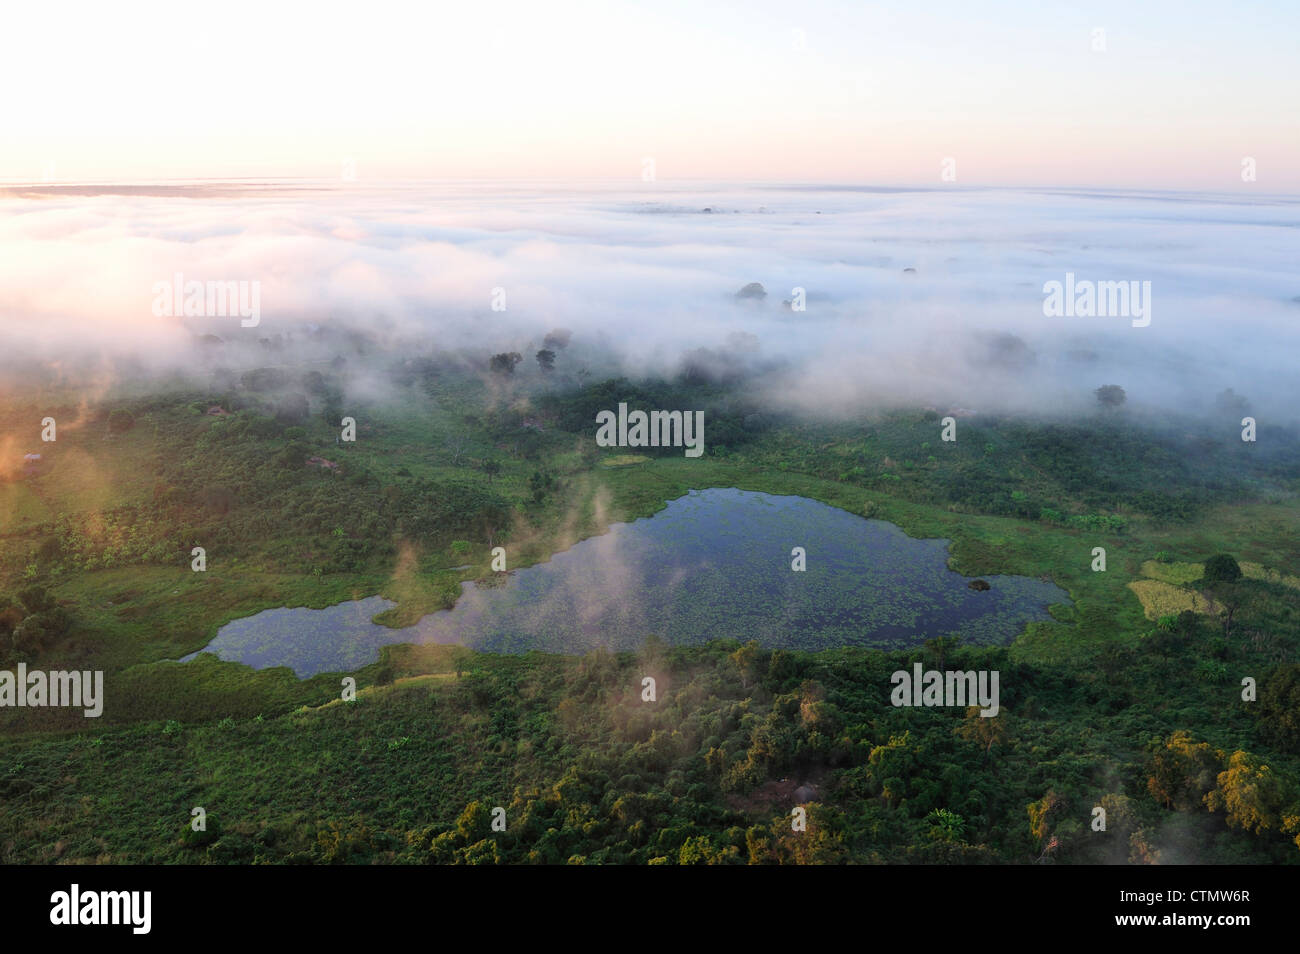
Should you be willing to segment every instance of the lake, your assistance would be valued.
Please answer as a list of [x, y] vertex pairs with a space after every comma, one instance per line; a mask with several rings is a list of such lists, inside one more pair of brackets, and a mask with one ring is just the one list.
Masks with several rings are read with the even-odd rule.
[[[948, 569], [948, 540], [911, 538], [892, 523], [868, 519], [806, 498], [727, 489], [708, 489], [677, 498], [654, 516], [612, 526], [606, 534], [584, 540], [543, 563], [509, 572], [496, 586], [465, 583], [455, 608], [430, 614], [409, 629], [391, 629], [370, 622], [371, 617], [395, 604], [377, 596], [324, 609], [272, 609], [226, 624], [205, 651], [255, 667], [290, 666], [301, 679], [322, 672], [351, 671], [377, 659], [380, 645], [407, 642], [461, 643], [483, 651], [521, 653], [530, 650], [580, 654], [602, 646], [613, 651], [637, 651], [651, 633], [671, 643], [692, 645], [723, 637], [757, 641], [764, 646], [816, 650], [850, 645], [886, 648], [910, 647], [934, 636], [958, 635], [969, 644], [1009, 643], [1031, 621], [1050, 619], [1048, 605], [1070, 601], [1056, 584], [1021, 576], [987, 576], [988, 591], [971, 590], [970, 579]], [[806, 549], [806, 571], [792, 571], [792, 548]]]

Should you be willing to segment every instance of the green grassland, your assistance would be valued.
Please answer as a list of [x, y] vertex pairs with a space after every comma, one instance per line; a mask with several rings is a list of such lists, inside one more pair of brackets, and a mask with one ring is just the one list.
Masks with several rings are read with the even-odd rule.
[[[347, 408], [327, 375], [288, 385], [264, 376], [220, 389], [141, 393], [92, 406], [7, 401], [0, 422], [20, 458], [48, 412], [61, 428], [38, 474], [10, 473], [0, 485], [0, 593], [15, 597], [0, 624], [0, 648], [31, 667], [105, 669], [109, 699], [99, 720], [61, 709], [0, 709], [0, 859], [7, 861], [611, 862], [668, 863], [803, 861], [1297, 861], [1300, 830], [1300, 610], [1296, 436], [1261, 432], [1262, 451], [1188, 423], [1103, 416], [1070, 424], [982, 417], [959, 422], [957, 442], [940, 442], [938, 414], [902, 410], [829, 425], [779, 417], [755, 407], [739, 388], [696, 382], [601, 382], [582, 389], [537, 388], [429, 362], [397, 374], [398, 396]], [[453, 602], [463, 581], [490, 577], [490, 548], [505, 545], [512, 570], [707, 486], [801, 495], [951, 542], [952, 567], [967, 575], [1020, 574], [1051, 579], [1072, 598], [1005, 648], [926, 646], [908, 654], [848, 649], [808, 654], [721, 642], [693, 651], [650, 643], [641, 655], [492, 656], [449, 647], [390, 647], [356, 676], [357, 700], [340, 701], [341, 673], [305, 680], [204, 657], [187, 665], [171, 661], [205, 646], [224, 622], [276, 606], [322, 607], [379, 593], [399, 604], [377, 621], [400, 627]], [[889, 673], [919, 660], [1001, 670], [1004, 714], [987, 721], [949, 710], [896, 709], [888, 704]], [[593, 414], [624, 399], [641, 407], [705, 407], [707, 454], [596, 448]], [[1152, 614], [1130, 583], [1159, 583], [1195, 606], [1200, 562], [1219, 552], [1243, 561], [1242, 605], [1230, 628], [1217, 612]], [[817, 786], [809, 833], [789, 831], [788, 778]], [[56, 603], [44, 627], [25, 626], [22, 593], [37, 586]], [[215, 821], [204, 834], [189, 831], [190, 808], [202, 805]], [[1105, 834], [1087, 829], [1095, 803], [1117, 819]], [[112, 408], [127, 408], [135, 425], [119, 433], [107, 426]], [[640, 702], [642, 675], [660, 679], [659, 702]], [[344, 413], [357, 419], [357, 441], [335, 442]], [[492, 806], [507, 808], [507, 832], [487, 828]], [[1259, 701], [1241, 701], [1241, 676], [1259, 681]], [[192, 547], [206, 549], [206, 572], [190, 571]], [[1106, 571], [1093, 571], [1094, 547], [1106, 548]], [[306, 465], [311, 455], [339, 464], [337, 470]]]

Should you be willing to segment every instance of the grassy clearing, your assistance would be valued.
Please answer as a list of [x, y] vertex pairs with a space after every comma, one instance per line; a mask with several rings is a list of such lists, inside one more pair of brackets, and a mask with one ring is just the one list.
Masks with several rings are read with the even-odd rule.
[[1256, 563], [1244, 562], [1239, 565], [1244, 577], [1279, 584], [1294, 589], [1300, 589], [1300, 576], [1286, 574], [1274, 569], [1268, 568]]
[[1196, 582], [1202, 578], [1203, 572], [1203, 564], [1199, 563], [1170, 562], [1164, 563], [1154, 560], [1148, 560], [1143, 563], [1141, 569], [1142, 575], [1148, 578], [1177, 586]]
[[1188, 610], [1204, 614], [1214, 612], [1213, 604], [1195, 590], [1181, 587], [1157, 580], [1134, 580], [1126, 585], [1138, 596], [1142, 604], [1146, 618], [1150, 620], [1156, 620], [1163, 616], [1176, 616], [1180, 613]]

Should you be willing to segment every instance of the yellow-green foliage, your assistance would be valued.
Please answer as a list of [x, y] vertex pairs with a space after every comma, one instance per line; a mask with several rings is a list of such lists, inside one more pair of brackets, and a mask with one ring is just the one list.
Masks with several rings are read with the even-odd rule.
[[1243, 562], [1239, 564], [1244, 577], [1251, 578], [1284, 585], [1294, 589], [1300, 589], [1300, 577], [1283, 574], [1277, 570], [1268, 568], [1256, 563]]
[[[1141, 565], [1141, 572], [1144, 577], [1175, 585], [1193, 583], [1201, 579], [1204, 565], [1200, 563], [1178, 562], [1162, 563], [1154, 560], [1147, 560]], [[1285, 574], [1257, 563], [1241, 562], [1239, 565], [1244, 577], [1283, 585], [1300, 590], [1300, 577]]]
[[1202, 578], [1203, 564], [1199, 563], [1176, 562], [1164, 563], [1153, 560], [1148, 560], [1142, 564], [1141, 571], [1143, 576], [1166, 583], [1178, 585], [1194, 582]]
[[1199, 613], [1210, 613], [1210, 603], [1195, 590], [1180, 587], [1156, 580], [1137, 580], [1126, 584], [1138, 597], [1142, 604], [1147, 618], [1154, 621], [1164, 615], [1176, 615], [1185, 610], [1192, 610]]

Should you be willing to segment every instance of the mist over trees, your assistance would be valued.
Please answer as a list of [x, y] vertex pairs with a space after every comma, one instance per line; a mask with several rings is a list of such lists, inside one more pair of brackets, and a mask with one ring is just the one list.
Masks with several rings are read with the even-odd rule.
[[490, 370], [497, 374], [508, 375], [513, 374], [517, 365], [523, 360], [522, 355], [517, 352], [503, 352], [492, 356], [489, 363]]
[[1117, 385], [1105, 385], [1096, 389], [1094, 393], [1100, 406], [1106, 409], [1117, 409], [1125, 403], [1127, 396], [1123, 388]]

